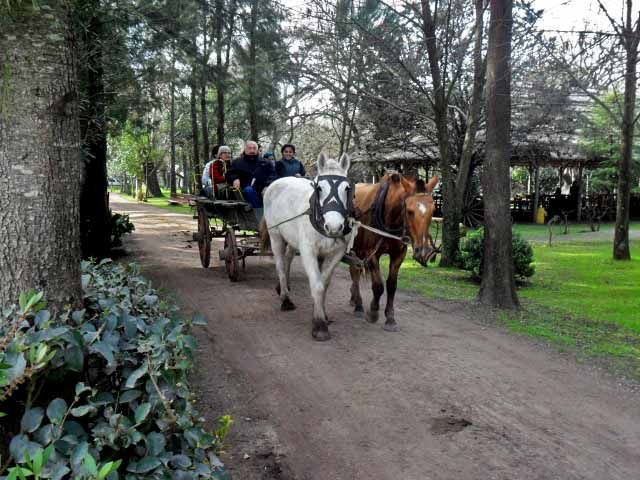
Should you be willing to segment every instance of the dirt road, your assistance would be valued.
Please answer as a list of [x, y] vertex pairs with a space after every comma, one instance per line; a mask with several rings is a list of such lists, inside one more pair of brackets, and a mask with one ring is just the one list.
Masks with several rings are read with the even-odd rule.
[[490, 315], [471, 303], [428, 301], [401, 291], [396, 301], [396, 317], [402, 331], [391, 334], [352, 315], [348, 302], [348, 274], [339, 268], [328, 294], [332, 339], [322, 344], [311, 340], [310, 304], [306, 279], [296, 258], [293, 269], [293, 300], [299, 308], [293, 312], [280, 312], [274, 289], [274, 270], [270, 260], [249, 259], [244, 280], [232, 285], [217, 261], [208, 271], [200, 267], [196, 245], [187, 243], [196, 222], [189, 217], [141, 204], [126, 203], [113, 194], [112, 209], [129, 212], [137, 229], [127, 246], [145, 267], [145, 273], [177, 297], [186, 309], [204, 313], [210, 324], [196, 332], [200, 345], [196, 381], [202, 396], [201, 407], [211, 416], [231, 412], [236, 421], [225, 458], [236, 480], [271, 479], [325, 480], [614, 479], [640, 478], [640, 396], [596, 369], [578, 365], [572, 359], [503, 332], [483, 321]]

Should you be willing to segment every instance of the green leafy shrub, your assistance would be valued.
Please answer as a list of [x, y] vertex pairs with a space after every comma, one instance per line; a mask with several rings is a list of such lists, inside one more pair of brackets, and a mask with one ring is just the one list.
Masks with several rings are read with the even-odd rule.
[[[484, 251], [484, 227], [472, 232], [470, 232], [463, 241], [461, 245], [461, 268], [471, 272], [474, 279], [479, 280], [482, 274], [482, 262]], [[535, 273], [535, 269], [532, 264], [533, 260], [533, 250], [528, 241], [524, 239], [517, 233], [513, 231], [512, 239], [513, 258], [516, 278], [522, 279], [530, 277]]]
[[122, 241], [121, 239], [124, 234], [130, 233], [135, 230], [135, 225], [130, 220], [129, 215], [126, 214], [114, 213], [110, 209], [110, 223], [111, 227], [110, 242], [111, 247], [118, 247], [122, 245]]
[[1, 427], [3, 438], [10, 439], [8, 451], [1, 455], [9, 478], [136, 479], [140, 478], [167, 479], [228, 478], [216, 454], [228, 431], [232, 419], [223, 416], [220, 429], [211, 434], [203, 428], [187, 379], [196, 343], [188, 331], [191, 325], [202, 320], [186, 321], [177, 316], [177, 308], [161, 299], [135, 265], [123, 266], [106, 260], [97, 265], [83, 261], [84, 308], [54, 316], [47, 310], [42, 294], [21, 295], [20, 305], [2, 309], [0, 320], [0, 410], [6, 414]]

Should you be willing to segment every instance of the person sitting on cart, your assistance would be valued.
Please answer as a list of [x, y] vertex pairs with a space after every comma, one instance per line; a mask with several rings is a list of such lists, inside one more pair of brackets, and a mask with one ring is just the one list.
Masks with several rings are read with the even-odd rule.
[[219, 145], [213, 145], [211, 149], [211, 159], [204, 166], [202, 175], [201, 179], [202, 189], [200, 194], [208, 197], [213, 198], [213, 185], [211, 177], [211, 166], [213, 162], [217, 157], [217, 153], [219, 149]]
[[292, 176], [303, 177], [307, 174], [306, 173], [304, 166], [300, 161], [295, 158], [295, 146], [290, 144], [286, 144], [281, 147], [282, 159], [276, 163], [276, 169], [277, 177], [280, 178]]
[[202, 183], [207, 196], [213, 198], [218, 196], [219, 190], [226, 185], [226, 173], [229, 167], [231, 155], [231, 149], [227, 146], [216, 146], [212, 150], [212, 160], [205, 165], [202, 177]]
[[264, 160], [259, 156], [257, 142], [247, 140], [243, 154], [232, 162], [231, 167], [227, 173], [227, 182], [237, 189], [241, 191], [245, 200], [252, 205], [253, 208], [262, 208], [262, 203], [261, 192], [267, 185], [272, 174], [273, 169], [270, 162]]

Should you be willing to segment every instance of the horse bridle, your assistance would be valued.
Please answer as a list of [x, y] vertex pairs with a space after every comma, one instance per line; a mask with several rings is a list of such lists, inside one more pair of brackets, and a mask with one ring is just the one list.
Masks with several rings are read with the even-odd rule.
[[[347, 177], [339, 175], [318, 175], [312, 183], [314, 191], [310, 199], [310, 206], [309, 215], [311, 223], [316, 230], [323, 235], [332, 238], [337, 238], [342, 237], [350, 233], [352, 229], [351, 223], [354, 209], [354, 202], [355, 190], [353, 181]], [[343, 228], [341, 233], [336, 235], [329, 235], [324, 228], [324, 221], [323, 216], [327, 213], [332, 211], [337, 212], [343, 216], [344, 220]], [[320, 202], [320, 196], [321, 188], [319, 184], [322, 181], [326, 181], [329, 185], [330, 191], [322, 204]], [[347, 184], [347, 205], [343, 204], [339, 195], [339, 187], [345, 183]]]
[[[377, 228], [383, 231], [399, 238], [402, 243], [411, 244], [412, 242], [411, 238], [407, 235], [407, 214], [406, 203], [409, 198], [424, 196], [433, 197], [431, 192], [419, 192], [408, 195], [403, 199], [402, 206], [402, 212], [401, 216], [402, 220], [402, 225], [397, 227], [391, 227], [387, 225], [384, 220], [384, 205], [387, 193], [385, 191], [384, 196], [380, 201], [381, 205], [373, 210], [374, 220]], [[429, 240], [433, 247], [433, 239], [429, 233]], [[389, 184], [387, 180], [386, 189]]]

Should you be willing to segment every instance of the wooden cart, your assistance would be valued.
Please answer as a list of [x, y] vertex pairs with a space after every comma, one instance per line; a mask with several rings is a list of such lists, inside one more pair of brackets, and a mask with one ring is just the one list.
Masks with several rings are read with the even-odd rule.
[[259, 226], [262, 214], [262, 209], [254, 209], [246, 202], [239, 200], [226, 200], [210, 199], [206, 197], [195, 197], [190, 201], [197, 211], [194, 216], [198, 221], [198, 231], [192, 235], [198, 243], [201, 263], [204, 268], [208, 268], [210, 263], [211, 245], [212, 238], [224, 238], [224, 246], [219, 252], [219, 259], [224, 262], [226, 271], [230, 280], [236, 282], [240, 277], [240, 261], [244, 272], [247, 257], [260, 255], [271, 256], [271, 252], [260, 252], [260, 245]]

